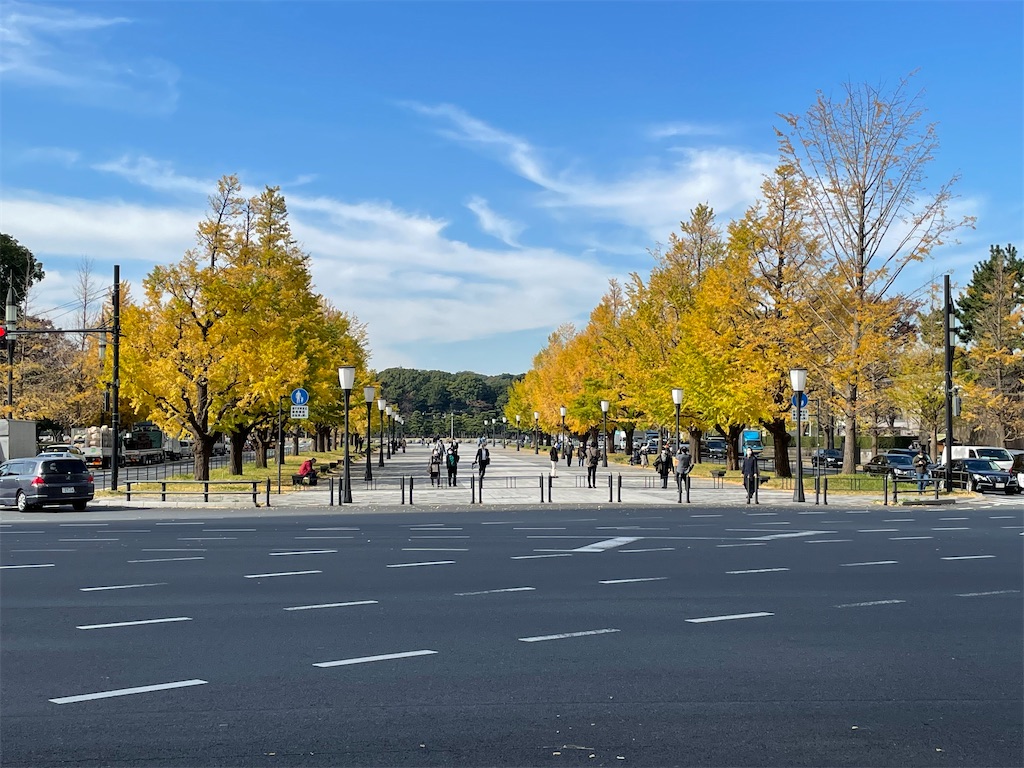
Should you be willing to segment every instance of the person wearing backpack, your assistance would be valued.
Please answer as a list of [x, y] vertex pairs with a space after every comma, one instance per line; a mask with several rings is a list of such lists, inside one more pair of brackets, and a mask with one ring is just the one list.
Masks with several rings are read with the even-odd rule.
[[446, 459], [446, 464], [449, 486], [457, 486], [457, 469], [459, 460], [458, 447], [457, 443], [452, 443], [447, 452]]
[[549, 452], [549, 457], [551, 464], [551, 468], [550, 477], [557, 477], [557, 468], [559, 459], [557, 446], [553, 445], [552, 446]]
[[478, 468], [480, 480], [484, 478], [486, 469], [489, 464], [489, 451], [485, 440], [479, 447], [474, 461], [473, 466]]
[[597, 470], [600, 459], [601, 453], [597, 446], [596, 441], [593, 441], [590, 446], [586, 451], [586, 462], [587, 468], [588, 488], [596, 488], [596, 478]]

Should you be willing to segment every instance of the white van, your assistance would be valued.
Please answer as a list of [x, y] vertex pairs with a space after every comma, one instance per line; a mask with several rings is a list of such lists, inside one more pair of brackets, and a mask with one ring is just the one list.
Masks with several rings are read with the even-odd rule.
[[[952, 450], [952, 458], [956, 459], [965, 458], [977, 458], [990, 460], [1003, 471], [1009, 471], [1013, 464], [1013, 457], [1007, 449], [990, 446], [973, 446], [953, 445]], [[945, 450], [943, 455], [945, 463]]]

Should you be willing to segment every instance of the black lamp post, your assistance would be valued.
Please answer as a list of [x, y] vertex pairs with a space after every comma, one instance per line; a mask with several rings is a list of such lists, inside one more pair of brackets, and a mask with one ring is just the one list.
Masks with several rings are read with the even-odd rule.
[[521, 417], [518, 413], [515, 417], [516, 423], [516, 449], [518, 453], [520, 450], [521, 435], [520, 422]]
[[13, 419], [13, 364], [14, 336], [9, 334], [17, 329], [18, 309], [13, 288], [14, 275], [12, 270], [6, 299], [5, 326], [6, 337], [5, 335], [8, 366], [7, 383], [7, 409], [6, 417]]
[[684, 391], [680, 388], [672, 388], [672, 397], [675, 409], [676, 433], [676, 438], [675, 455], [678, 456], [681, 448], [680, 417], [681, 404], [683, 399]]
[[535, 454], [539, 454], [539, 412], [535, 411], [533, 415], [534, 421], [534, 440]]
[[604, 449], [602, 459], [602, 466], [607, 468], [608, 464], [607, 454], [608, 456], [608, 445], [609, 441], [607, 425], [607, 420], [610, 403], [608, 400], [601, 400], [600, 405], [603, 416], [603, 425]]
[[338, 368], [339, 381], [344, 393], [344, 457], [343, 480], [343, 490], [342, 503], [352, 503], [349, 446], [349, 413], [351, 392], [354, 385], [355, 373], [355, 366], [344, 366]]
[[567, 409], [564, 405], [560, 406], [561, 424], [560, 442], [562, 447], [562, 456], [564, 457], [566, 452], [565, 449], [565, 418], [567, 414]]
[[364, 388], [364, 398], [366, 406], [367, 418], [366, 447], [366, 464], [364, 480], [369, 481], [373, 479], [372, 473], [371, 456], [372, 452], [371, 447], [371, 407], [374, 401], [377, 389], [373, 386], [368, 386]]
[[507, 418], [504, 416], [501, 417], [502, 425], [502, 444], [503, 450], [507, 445], [507, 428], [506, 426], [507, 422]]
[[945, 465], [944, 486], [947, 492], [952, 492], [952, 459], [954, 400], [953, 373], [953, 362], [956, 331], [955, 326], [955, 317], [951, 297], [950, 277], [947, 273], [944, 277], [944, 309], [943, 313], [945, 342], [944, 347], [944, 372], [945, 384], [944, 389], [946, 434], [944, 443], [945, 449], [945, 458], [936, 458]]
[[803, 394], [805, 390], [807, 374], [807, 370], [802, 368], [795, 368], [790, 370], [791, 384], [795, 394], [793, 399], [797, 414], [796, 423], [796, 480], [794, 488], [793, 501], [798, 502], [805, 502], [801, 451]]
[[377, 399], [377, 404], [379, 412], [379, 437], [380, 441], [379, 450], [379, 456], [378, 467], [384, 467], [384, 421], [385, 411], [387, 403], [385, 398], [382, 397]]

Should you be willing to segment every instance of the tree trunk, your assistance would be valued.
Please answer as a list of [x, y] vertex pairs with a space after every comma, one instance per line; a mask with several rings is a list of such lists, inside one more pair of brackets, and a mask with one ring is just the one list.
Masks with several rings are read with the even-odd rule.
[[689, 430], [689, 443], [691, 456], [694, 463], [702, 463], [701, 452], [701, 445], [703, 441], [703, 431], [691, 426]]
[[194, 480], [199, 481], [209, 480], [210, 469], [209, 468], [213, 445], [215, 441], [213, 435], [206, 434], [196, 436], [193, 444], [194, 456]]
[[251, 429], [229, 433], [230, 453], [230, 474], [239, 476], [243, 474], [243, 454], [246, 441]]
[[772, 436], [774, 448], [775, 471], [778, 477], [788, 478], [793, 476], [788, 450], [791, 438], [787, 428], [786, 418], [777, 418], [769, 422], [762, 422], [766, 430]]
[[270, 430], [266, 428], [260, 428], [253, 431], [253, 437], [256, 449], [255, 454], [255, 466], [260, 469], [266, 469], [268, 465], [268, 446], [270, 434]]
[[727, 469], [737, 470], [741, 467], [738, 454], [738, 439], [743, 429], [743, 425], [730, 425], [725, 435], [727, 446]]
[[859, 458], [856, 409], [857, 395], [857, 385], [850, 385], [845, 411], [846, 425], [842, 474], [854, 474]]

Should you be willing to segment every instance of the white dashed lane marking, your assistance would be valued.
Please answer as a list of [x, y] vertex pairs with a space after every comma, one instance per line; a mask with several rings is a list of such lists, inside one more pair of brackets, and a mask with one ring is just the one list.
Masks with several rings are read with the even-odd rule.
[[623, 549], [619, 550], [619, 553], [639, 553], [650, 552], [671, 551], [675, 551], [675, 547], [660, 547], [656, 548], [632, 549]]
[[665, 580], [669, 577], [645, 577], [643, 578], [633, 578], [625, 579], [605, 580], [599, 581], [599, 584], [609, 585], [616, 584], [647, 582]]
[[902, 537], [890, 537], [890, 540], [894, 541], [913, 540], [930, 540], [935, 538], [931, 536], [904, 536]]
[[506, 593], [530, 591], [535, 591], [535, 587], [526, 587], [506, 588], [459, 593], [455, 593], [455, 596], [472, 596], [488, 594]]
[[780, 568], [775, 568], [753, 569], [747, 570], [727, 571], [726, 574], [732, 575], [741, 574], [767, 573], [789, 571], [789, 568], [779, 567]]
[[103, 624], [83, 625], [76, 626], [76, 629], [83, 630], [89, 630], [115, 628], [156, 624], [181, 622], [194, 620], [190, 617], [171, 617], [166, 618], [107, 623]]
[[310, 570], [306, 571], [282, 572], [245, 575], [242, 578], [251, 579], [266, 578], [287, 576], [319, 574], [323, 572], [319, 570]]
[[896, 599], [889, 600], [884, 600], [847, 604], [836, 605], [835, 608], [846, 608], [867, 607], [880, 605], [899, 604], [905, 603], [907, 601]]
[[509, 559], [516, 560], [520, 560], [539, 559], [561, 557], [572, 557], [571, 553], [560, 553], [558, 554], [543, 554], [519, 556], [513, 556]]
[[12, 565], [0, 565], [0, 569], [21, 569], [42, 568], [55, 567], [56, 564], [50, 563], [48, 564], [34, 564]]
[[583, 631], [541, 636], [537, 636], [518, 638], [519, 641], [530, 643], [564, 639], [606, 634], [619, 632], [619, 629], [607, 628], [609, 629], [603, 629]]
[[187, 680], [161, 684], [113, 690], [101, 692], [49, 699], [50, 702], [57, 704], [66, 704], [92, 700], [124, 696], [135, 694], [167, 690], [207, 684], [207, 681], [198, 679]]
[[387, 568], [403, 568], [410, 567], [431, 566], [451, 564], [455, 564], [455, 561], [435, 561], [423, 562], [403, 563], [386, 565]]
[[268, 556], [283, 556], [302, 555], [321, 554], [336, 553], [339, 551], [335, 549], [318, 549], [316, 550], [286, 551], [274, 552], [270, 552]]
[[285, 611], [297, 611], [343, 607], [347, 607], [378, 604], [377, 600], [365, 600], [361, 601], [356, 601], [333, 603], [320, 604], [297, 606], [284, 608]]
[[416, 657], [437, 654], [438, 652], [434, 650], [420, 650], [414, 651], [353, 658], [334, 661], [314, 663], [313, 667], [325, 668], [383, 661]]
[[142, 583], [138, 584], [117, 585], [81, 588], [79, 590], [85, 592], [115, 590], [141, 588], [165, 585], [168, 583]]
[[187, 561], [198, 560], [204, 560], [204, 556], [196, 556], [194, 557], [186, 557], [164, 558], [142, 559], [132, 560], [126, 561], [129, 563], [144, 563], [167, 562]]
[[982, 555], [951, 556], [941, 557], [942, 560], [952, 561], [953, 560], [964, 560], [987, 559], [995, 558], [995, 555], [987, 554]]
[[885, 561], [880, 561], [862, 562], [841, 564], [841, 567], [856, 567], [871, 566], [884, 565], [897, 564], [898, 561], [889, 560]]
[[1020, 593], [1020, 590], [1013, 589], [1009, 590], [1002, 590], [973, 593], [967, 593], [957, 594], [958, 597], [971, 597], [990, 596], [1008, 594], [1016, 594]]
[[685, 621], [689, 623], [710, 623], [722, 621], [756, 618], [773, 616], [773, 613], [765, 612], [756, 612], [752, 613], [736, 614], [687, 619]]

